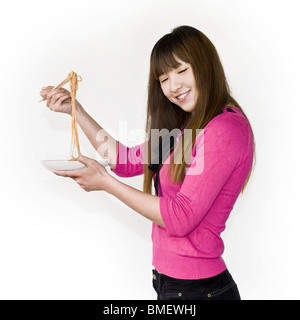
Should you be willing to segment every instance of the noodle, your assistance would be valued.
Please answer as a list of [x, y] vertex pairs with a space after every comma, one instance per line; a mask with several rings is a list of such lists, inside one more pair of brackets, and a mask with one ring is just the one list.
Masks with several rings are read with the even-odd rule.
[[[78, 75], [73, 71], [69, 73], [67, 78], [53, 89], [57, 89], [63, 87], [66, 83], [70, 82], [70, 93], [71, 97], [72, 115], [72, 128], [71, 147], [70, 151], [71, 159], [68, 161], [74, 161], [78, 160], [78, 157], [82, 155], [80, 151], [79, 141], [77, 128], [76, 109], [76, 91], [78, 88], [78, 82], [81, 82], [82, 80], [81, 76]], [[74, 150], [76, 146], [78, 156], [76, 159], [74, 156]], [[41, 100], [42, 101], [46, 99]]]
[[[81, 82], [82, 78], [72, 71], [68, 76], [68, 81], [70, 81], [70, 92], [71, 96], [72, 114], [72, 133], [71, 144], [71, 148], [70, 152], [72, 160], [77, 160], [77, 158], [74, 158], [74, 150], [76, 145], [76, 147], [78, 155], [78, 157], [81, 156], [77, 127], [76, 110], [76, 91], [78, 88], [78, 81]], [[79, 76], [80, 80], [77, 80]]]

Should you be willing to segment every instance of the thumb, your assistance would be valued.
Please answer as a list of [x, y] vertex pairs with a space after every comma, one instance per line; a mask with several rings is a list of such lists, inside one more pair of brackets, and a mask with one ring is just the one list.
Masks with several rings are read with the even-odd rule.
[[78, 158], [78, 160], [82, 163], [86, 165], [88, 165], [92, 159], [82, 155], [81, 154]]

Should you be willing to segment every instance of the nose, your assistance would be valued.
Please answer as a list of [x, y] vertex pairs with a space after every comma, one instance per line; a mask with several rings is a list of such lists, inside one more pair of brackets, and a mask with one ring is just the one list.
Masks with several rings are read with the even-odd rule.
[[174, 75], [173, 77], [170, 77], [170, 91], [172, 92], [176, 92], [182, 87], [182, 83], [181, 83], [179, 78]]

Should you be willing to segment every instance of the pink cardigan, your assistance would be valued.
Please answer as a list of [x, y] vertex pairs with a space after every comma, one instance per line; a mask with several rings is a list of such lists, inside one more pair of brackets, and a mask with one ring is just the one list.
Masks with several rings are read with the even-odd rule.
[[[197, 136], [194, 146], [190, 164], [187, 168], [185, 178], [182, 184], [173, 184], [167, 174], [169, 164], [165, 162], [160, 171], [160, 212], [166, 228], [153, 223], [152, 230], [153, 252], [153, 265], [157, 271], [174, 278], [183, 279], [198, 279], [211, 277], [220, 273], [226, 269], [225, 261], [221, 257], [224, 251], [224, 245], [220, 235], [225, 230], [225, 224], [248, 175], [252, 167], [253, 155], [253, 143], [251, 129], [248, 121], [238, 107], [229, 107], [236, 113], [228, 112], [225, 107], [222, 113], [213, 118]], [[120, 143], [116, 168], [112, 171], [119, 176], [128, 177], [143, 174], [143, 153], [145, 144], [132, 147], [127, 147]]]

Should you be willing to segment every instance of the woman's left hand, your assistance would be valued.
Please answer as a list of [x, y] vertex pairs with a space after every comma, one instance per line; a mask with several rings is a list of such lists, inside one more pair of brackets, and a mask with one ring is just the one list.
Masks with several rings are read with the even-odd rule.
[[86, 165], [84, 168], [75, 170], [55, 171], [54, 172], [56, 175], [64, 177], [69, 177], [75, 180], [85, 191], [90, 192], [88, 191], [102, 190], [106, 191], [107, 187], [109, 186], [109, 182], [111, 177], [104, 167], [95, 160], [84, 156], [79, 156], [79, 161]]

